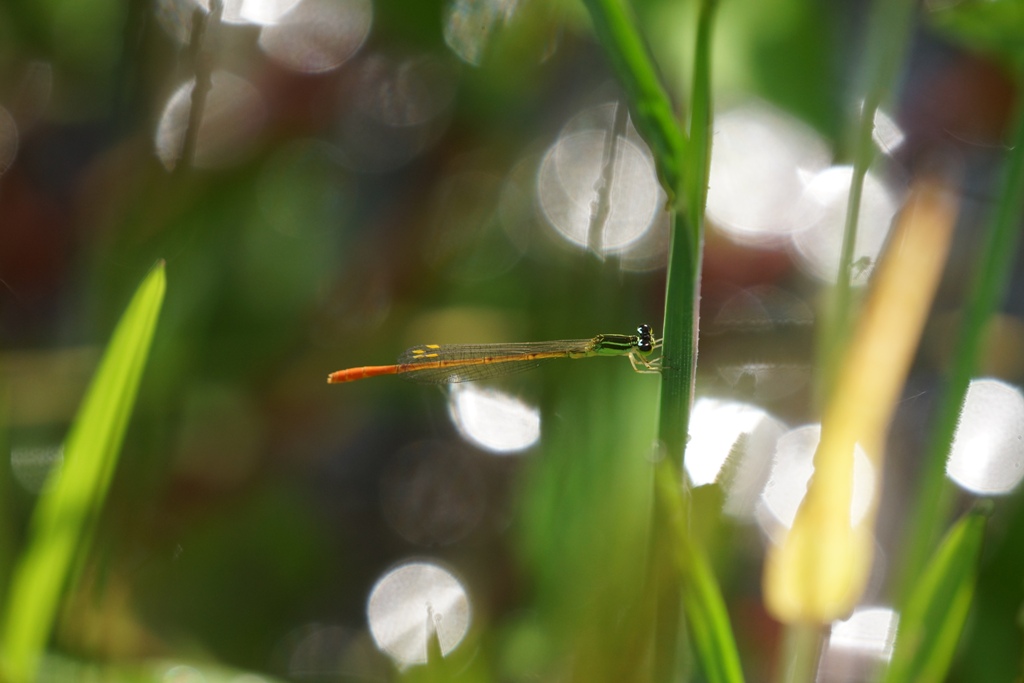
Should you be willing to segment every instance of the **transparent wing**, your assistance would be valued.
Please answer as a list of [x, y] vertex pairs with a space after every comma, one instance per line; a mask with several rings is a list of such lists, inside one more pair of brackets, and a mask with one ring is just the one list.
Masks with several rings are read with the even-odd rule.
[[472, 381], [504, 376], [532, 369], [544, 361], [587, 353], [592, 340], [562, 340], [558, 341], [502, 344], [442, 345], [429, 345], [413, 347], [404, 352], [397, 361], [402, 376], [415, 381], [437, 384]]
[[526, 360], [518, 362], [507, 362], [488, 364], [428, 367], [404, 372], [400, 376], [414, 381], [432, 384], [442, 384], [483, 380], [501, 377], [527, 371], [535, 368], [549, 358]]

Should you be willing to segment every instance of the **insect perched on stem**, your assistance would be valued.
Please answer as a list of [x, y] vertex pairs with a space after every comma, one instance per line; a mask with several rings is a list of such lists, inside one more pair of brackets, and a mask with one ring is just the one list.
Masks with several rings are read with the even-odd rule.
[[326, 380], [331, 384], [348, 382], [383, 375], [398, 375], [425, 383], [441, 384], [489, 379], [530, 369], [547, 360], [561, 358], [575, 359], [597, 356], [626, 356], [635, 370], [641, 373], [654, 373], [659, 371], [660, 359], [649, 359], [650, 354], [661, 345], [661, 340], [654, 339], [651, 326], [644, 324], [637, 328], [637, 334], [599, 334], [590, 339], [516, 343], [431, 345], [413, 347], [404, 352], [394, 365], [356, 367], [332, 372]]

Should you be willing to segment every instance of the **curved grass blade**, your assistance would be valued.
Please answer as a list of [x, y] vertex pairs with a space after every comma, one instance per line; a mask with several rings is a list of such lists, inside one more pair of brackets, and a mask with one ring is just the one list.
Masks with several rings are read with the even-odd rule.
[[65, 441], [63, 468], [52, 473], [33, 515], [28, 546], [17, 562], [4, 612], [0, 637], [0, 661], [3, 665], [2, 678], [11, 683], [24, 683], [35, 679], [41, 656], [50, 636], [60, 600], [71, 573], [86, 550], [91, 529], [102, 507], [123, 441], [151, 344], [165, 291], [165, 266], [161, 261], [150, 272], [137, 290], [116, 328]]
[[[907, 542], [897, 595], [902, 601], [921, 573], [927, 557], [948, 519], [949, 505], [945, 468], [969, 384], [979, 366], [987, 324], [1009, 289], [1012, 271], [1021, 238], [1021, 221], [1024, 216], [1024, 97], [1018, 97], [1015, 118], [998, 204], [985, 230], [984, 243], [978, 255], [963, 318], [959, 328], [953, 359], [917, 486], [916, 499], [906, 534]], [[1024, 87], [1024, 71], [1017, 78], [1018, 87]]]
[[977, 571], [988, 510], [976, 509], [959, 520], [945, 537], [912, 593], [901, 617], [892, 662], [885, 679], [886, 683], [904, 683], [914, 681], [939, 681], [945, 679], [966, 619], [975, 587]]
[[678, 473], [671, 460], [666, 458], [657, 463], [655, 474], [656, 498], [662, 523], [667, 527], [673, 554], [672, 562], [683, 579], [681, 583], [681, 596], [692, 641], [706, 679], [714, 683], [738, 683], [744, 680], [737, 647], [735, 643], [725, 602], [709, 561], [703, 548], [694, 543], [685, 525], [684, 506]]
[[635, 126], [653, 153], [660, 180], [669, 196], [678, 198], [683, 176], [682, 165], [686, 140], [676, 120], [671, 101], [663, 86], [645, 43], [631, 18], [623, 0], [585, 0], [597, 36], [604, 48], [626, 93], [630, 110], [634, 117]]

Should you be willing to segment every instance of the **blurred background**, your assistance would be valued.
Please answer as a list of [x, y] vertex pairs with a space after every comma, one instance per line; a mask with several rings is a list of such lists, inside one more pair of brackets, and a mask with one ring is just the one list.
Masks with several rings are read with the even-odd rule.
[[[389, 363], [412, 344], [581, 338], [662, 323], [668, 224], [665, 194], [581, 4], [567, 0], [232, 0], [210, 7], [205, 0], [6, 1], [0, 8], [0, 418], [10, 466], [2, 469], [0, 566], [5, 578], [25, 538], [28, 517], [114, 324], [140, 280], [159, 258], [167, 261], [168, 293], [92, 561], [62, 612], [54, 650], [73, 660], [124, 665], [158, 661], [165, 680], [192, 680], [210, 665], [297, 681], [391, 681], [427, 658], [427, 603], [441, 651], [456, 658], [459, 677], [500, 681], [558, 680], [570, 670], [585, 680], [614, 680], [643, 576], [658, 378], [634, 374], [622, 358], [558, 363], [498, 382], [439, 389], [389, 377], [330, 387], [324, 377], [338, 368]], [[702, 293], [698, 392], [686, 465], [732, 615], [749, 680], [768, 680], [775, 664], [778, 630], [760, 604], [760, 571], [766, 539], [792, 521], [816, 439], [815, 334], [823, 295], [835, 278], [850, 174], [846, 127], [857, 111], [857, 76], [873, 47], [865, 42], [866, 3], [805, 0], [723, 1], [715, 41], [716, 111]], [[854, 282], [865, 285], [912, 178], [937, 166], [960, 183], [962, 213], [943, 286], [894, 426], [873, 601], [884, 595], [886, 554], [899, 543], [899, 523], [983, 223], [996, 193], [1006, 121], [1016, 94], [1003, 64], [950, 42], [922, 7], [896, 99], [874, 123], [878, 156], [865, 185]], [[1011, 499], [997, 516], [957, 680], [1005, 680], [1017, 672], [1022, 648], [1012, 622], [1024, 595], [1021, 517]], [[670, 93], [685, 104], [694, 25], [693, 2], [642, 0], [632, 3]], [[1014, 384], [1024, 376], [1024, 300], [1018, 274], [987, 355], [984, 374]], [[837, 665], [823, 680], [859, 680], [854, 667]], [[883, 652], [892, 615], [877, 615]]]

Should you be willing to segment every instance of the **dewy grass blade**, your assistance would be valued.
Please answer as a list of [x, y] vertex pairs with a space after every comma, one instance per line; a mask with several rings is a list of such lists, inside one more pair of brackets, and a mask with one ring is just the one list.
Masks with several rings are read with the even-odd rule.
[[34, 680], [39, 661], [50, 636], [60, 600], [72, 570], [86, 548], [91, 529], [102, 506], [117, 460], [137, 394], [165, 292], [165, 269], [162, 261], [154, 267], [137, 290], [117, 326], [65, 442], [63, 467], [50, 475], [54, 478], [44, 489], [33, 516], [27, 548], [16, 563], [0, 633], [0, 659], [3, 679], [11, 683], [23, 683]]
[[906, 607], [901, 614], [898, 634], [891, 665], [885, 679], [886, 683], [903, 683], [913, 681], [944, 681], [964, 625], [975, 588], [977, 571], [988, 512], [979, 508], [969, 513], [956, 523], [939, 546], [913, 590]]

